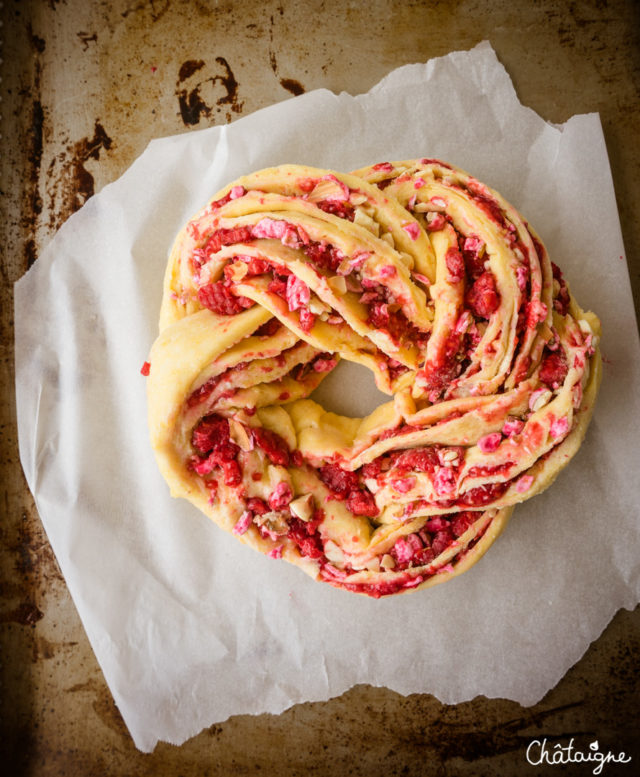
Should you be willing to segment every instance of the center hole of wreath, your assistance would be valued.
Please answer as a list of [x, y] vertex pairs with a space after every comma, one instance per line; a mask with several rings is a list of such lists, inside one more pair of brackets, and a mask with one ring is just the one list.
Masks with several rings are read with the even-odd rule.
[[342, 359], [309, 397], [319, 403], [326, 410], [340, 415], [352, 417], [365, 417], [382, 404], [391, 401], [392, 397], [378, 390], [375, 384], [372, 373], [367, 367]]

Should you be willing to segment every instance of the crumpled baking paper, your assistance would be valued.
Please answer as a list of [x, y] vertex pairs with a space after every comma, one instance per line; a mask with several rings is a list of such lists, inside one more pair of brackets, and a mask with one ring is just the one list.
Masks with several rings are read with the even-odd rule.
[[[564, 676], [621, 607], [633, 608], [640, 599], [638, 462], [640, 349], [611, 175], [599, 118], [594, 114], [574, 116], [560, 127], [547, 123], [518, 101], [510, 79], [487, 42], [475, 49], [396, 69], [364, 96], [318, 90], [267, 108], [227, 125], [154, 141], [121, 178], [107, 186], [65, 224], [15, 290], [17, 393], [21, 461], [42, 521], [107, 682], [138, 749], [151, 751], [159, 739], [178, 744], [205, 727], [239, 713], [277, 713], [298, 702], [331, 698], [362, 682], [404, 693], [427, 692], [450, 704], [483, 694], [533, 705]], [[546, 493], [518, 507], [505, 533], [471, 571], [435, 589], [376, 601], [318, 584], [287, 563], [262, 557], [216, 527], [187, 502], [170, 499], [148, 444], [144, 379], [139, 372], [156, 334], [163, 273], [172, 240], [185, 221], [226, 182], [258, 168], [291, 161], [348, 171], [373, 162], [436, 156], [462, 167], [503, 193], [542, 235], [553, 260], [561, 266], [581, 306], [596, 310], [603, 322], [604, 381], [593, 421], [580, 453]]]

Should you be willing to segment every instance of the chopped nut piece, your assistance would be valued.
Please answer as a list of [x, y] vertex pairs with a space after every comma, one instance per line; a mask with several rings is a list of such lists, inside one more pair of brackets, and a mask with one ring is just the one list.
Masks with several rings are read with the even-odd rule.
[[347, 290], [345, 278], [342, 276], [336, 276], [328, 278], [328, 283], [330, 287], [336, 294], [343, 295], [345, 294]]
[[296, 517], [305, 522], [309, 521], [312, 517], [314, 512], [314, 498], [312, 494], [307, 494], [292, 501], [289, 505], [291, 513]]
[[324, 546], [324, 552], [327, 558], [330, 562], [340, 564], [344, 564], [345, 560], [343, 552], [335, 542], [331, 540], [327, 540]]
[[367, 202], [367, 196], [361, 193], [355, 192], [352, 191], [350, 195], [350, 202], [354, 205], [361, 205]]
[[284, 514], [280, 512], [272, 511], [261, 515], [254, 515], [253, 520], [255, 524], [266, 529], [270, 533], [279, 536], [287, 534], [289, 528]]
[[377, 572], [380, 570], [381, 563], [380, 565], [380, 560], [378, 557], [374, 557], [366, 563], [365, 568], [370, 571]]
[[379, 489], [379, 484], [375, 478], [365, 478], [364, 483], [366, 487], [371, 493], [375, 494]]
[[355, 211], [354, 219], [354, 223], [365, 228], [371, 232], [376, 236], [379, 236], [380, 226], [373, 218], [361, 209]]
[[236, 261], [227, 266], [227, 274], [230, 280], [237, 282], [241, 281], [246, 275], [248, 270], [248, 266], [245, 262], [241, 261]]
[[249, 434], [243, 424], [233, 418], [229, 419], [229, 429], [230, 439], [244, 451], [250, 451], [254, 449], [254, 445], [252, 437]]
[[396, 565], [395, 561], [390, 554], [384, 554], [380, 562], [381, 567], [385, 569], [393, 569]]
[[329, 311], [332, 309], [316, 296], [312, 295], [309, 302], [308, 307], [311, 313], [318, 316], [329, 313]]

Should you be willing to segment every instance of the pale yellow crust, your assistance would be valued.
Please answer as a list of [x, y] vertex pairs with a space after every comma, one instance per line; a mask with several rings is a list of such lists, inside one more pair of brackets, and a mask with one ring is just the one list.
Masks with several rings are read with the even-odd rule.
[[[151, 349], [148, 383], [149, 426], [153, 451], [173, 496], [186, 498], [223, 528], [258, 551], [294, 563], [314, 578], [371, 597], [410, 592], [441, 583], [471, 568], [502, 532], [515, 505], [546, 489], [579, 449], [593, 411], [601, 376], [598, 318], [580, 309], [535, 232], [499, 194], [452, 165], [425, 159], [375, 165], [350, 174], [293, 165], [259, 171], [228, 184], [188, 223], [175, 240], [166, 269], [158, 338]], [[391, 399], [365, 418], [347, 418], [327, 411], [308, 397], [341, 358], [363, 364]]]

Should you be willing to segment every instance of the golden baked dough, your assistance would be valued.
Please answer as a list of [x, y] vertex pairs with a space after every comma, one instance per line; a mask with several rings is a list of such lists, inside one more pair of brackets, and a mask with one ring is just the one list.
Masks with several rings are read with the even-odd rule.
[[[592, 413], [601, 373], [598, 318], [580, 309], [536, 233], [500, 195], [461, 170], [436, 159], [377, 164], [350, 174], [292, 165], [258, 171], [225, 186], [178, 234], [167, 266], [158, 337], [151, 350], [148, 386], [150, 435], [156, 458], [173, 496], [186, 498], [223, 528], [263, 553], [295, 563], [315, 578], [344, 589], [376, 597], [428, 587], [463, 572], [479, 559], [504, 527], [515, 505], [546, 489], [579, 448]], [[365, 418], [338, 417], [307, 397], [342, 358], [368, 366], [380, 390], [393, 397]]]

